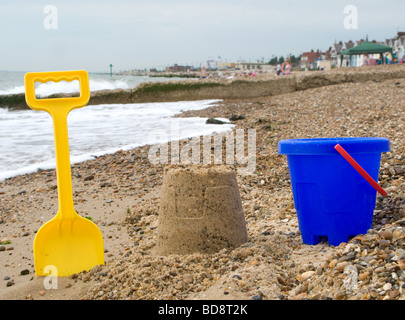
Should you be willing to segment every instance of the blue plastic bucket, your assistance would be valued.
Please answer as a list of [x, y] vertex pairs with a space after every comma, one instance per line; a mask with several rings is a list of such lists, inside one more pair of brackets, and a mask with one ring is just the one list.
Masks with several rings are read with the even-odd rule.
[[312, 245], [319, 243], [321, 237], [327, 237], [330, 245], [338, 245], [343, 242], [348, 242], [350, 238], [359, 234], [365, 234], [372, 225], [373, 213], [376, 202], [376, 190], [337, 152], [334, 148], [337, 144], [341, 145], [375, 181], [378, 181], [381, 153], [390, 151], [389, 139], [384, 138], [319, 138], [315, 139], [296, 139], [280, 141], [278, 145], [278, 154], [286, 154], [288, 163], [295, 207], [297, 211], [298, 220], [303, 242]]

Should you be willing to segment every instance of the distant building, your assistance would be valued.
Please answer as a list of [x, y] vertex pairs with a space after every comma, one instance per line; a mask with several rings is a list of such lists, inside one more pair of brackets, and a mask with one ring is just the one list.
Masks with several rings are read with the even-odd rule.
[[[350, 56], [345, 56], [343, 57], [343, 61], [342, 63], [341, 58], [340, 56], [338, 60], [339, 66], [347, 67], [350, 67], [351, 63], [350, 58], [351, 60]], [[344, 41], [343, 46], [341, 51], [344, 51], [352, 48], [356, 44], [351, 40], [347, 41], [349, 42], [345, 42]]]
[[315, 67], [320, 69], [321, 70], [330, 70], [331, 68], [331, 60], [320, 60], [316, 61]]
[[218, 69], [221, 70], [225, 70], [234, 69], [236, 67], [236, 63], [230, 62], [221, 62], [219, 63], [218, 64]]
[[384, 43], [383, 44], [387, 46], [389, 46], [393, 48], [393, 52], [396, 53], [399, 62], [405, 55], [405, 32], [398, 32], [396, 37], [395, 37], [391, 39], [386, 39]]
[[309, 52], [304, 52], [301, 57], [301, 60], [299, 61], [299, 65], [301, 69], [306, 69], [306, 68], [310, 69], [311, 67], [315, 67], [315, 61], [321, 57], [321, 54], [318, 49], [315, 53], [314, 49]]
[[237, 62], [235, 66], [236, 69], [239, 70], [246, 72], [251, 71], [259, 71], [268, 70], [269, 68], [273, 68], [273, 66], [268, 65], [270, 64], [262, 63], [244, 62]]
[[344, 51], [352, 48], [365, 41], [363, 39], [359, 39], [361, 40], [355, 41], [349, 40], [348, 42], [344, 42], [340, 41], [339, 43], [335, 43], [331, 48], [331, 65], [338, 68], [343, 67], [348, 67], [352, 65], [353, 67], [353, 61], [350, 60], [354, 57], [346, 56], [344, 56], [342, 62], [340, 53]]
[[191, 66], [181, 66], [177, 64], [172, 65], [174, 66], [166, 67], [166, 72], [189, 72], [191, 70]]
[[331, 48], [330, 52], [331, 56], [331, 65], [335, 67], [339, 67], [340, 65], [340, 53], [342, 52], [343, 44], [341, 40], [339, 43], [334, 43]]
[[344, 42], [342, 49], [342, 51], [348, 50], [349, 49], [353, 47], [354, 47], [355, 43], [351, 40], [347, 41], [349, 42]]
[[[356, 41], [341, 42], [333, 44], [331, 48], [331, 62], [334, 67], [359, 67], [363, 65], [364, 61], [363, 56], [344, 56], [341, 62], [341, 52], [354, 47], [368, 40], [361, 39]], [[381, 42], [374, 40], [370, 41], [370, 42], [379, 44], [391, 47], [396, 55], [399, 62], [405, 55], [405, 32], [398, 32], [395, 38], [387, 39]], [[376, 60], [380, 59], [379, 54], [369, 54], [367, 58]]]

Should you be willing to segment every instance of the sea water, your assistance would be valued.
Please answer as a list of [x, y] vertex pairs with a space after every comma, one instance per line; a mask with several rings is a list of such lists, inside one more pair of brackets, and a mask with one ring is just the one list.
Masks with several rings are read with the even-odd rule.
[[[117, 104], [92, 105], [71, 111], [68, 117], [68, 128], [71, 162], [72, 164], [76, 163], [121, 150], [128, 150], [140, 146], [157, 143], [164, 143], [162, 137], [168, 141], [212, 134], [231, 130], [233, 125], [229, 123], [221, 125], [215, 124], [206, 124], [207, 118], [173, 118], [173, 116], [187, 110], [198, 110], [206, 108], [221, 100], [201, 100], [199, 101], [192, 101], [157, 103]], [[18, 175], [37, 171], [39, 169], [50, 169], [55, 168], [53, 125], [50, 115], [46, 112], [30, 110], [16, 111], [0, 108], [0, 180]], [[173, 127], [177, 130], [173, 136]]]
[[[97, 73], [89, 73], [89, 77], [90, 91], [93, 92], [103, 90], [126, 89], [131, 89], [144, 82], [168, 81], [185, 80], [183, 79], [174, 77], [170, 78], [166, 77], [155, 77], [126, 75], [113, 75]], [[0, 71], [0, 95], [13, 94], [25, 93], [24, 80], [25, 72], [20, 72]], [[66, 82], [66, 81], [56, 82], [40, 83], [36, 85], [36, 95], [40, 97], [45, 97], [57, 93], [74, 93], [79, 92], [79, 85], [78, 81]], [[197, 79], [188, 79], [188, 81], [194, 81]]]
[[[204, 109], [219, 100], [197, 101], [165, 103], [116, 104], [89, 106], [79, 109], [73, 110], [68, 117], [70, 153], [72, 164], [94, 158], [101, 155], [129, 149], [148, 144], [163, 142], [162, 137], [168, 140], [174, 140], [226, 131], [231, 129], [231, 124], [219, 125], [205, 124], [206, 118], [171, 118], [182, 111]], [[0, 181], [18, 175], [33, 172], [39, 169], [48, 169], [55, 168], [55, 162], [53, 128], [51, 117], [45, 112], [29, 110], [14, 111], [4, 108], [0, 108]], [[89, 73], [90, 91], [121, 89], [131, 89], [143, 82], [180, 80], [178, 78], [172, 78], [123, 75], [116, 75]], [[0, 71], [0, 95], [25, 93], [24, 78], [25, 72], [18, 72]], [[66, 82], [59, 82], [37, 83], [35, 91], [37, 96], [45, 97], [55, 93], [71, 93], [80, 92], [78, 81]], [[171, 136], [172, 127], [178, 128], [175, 138]]]

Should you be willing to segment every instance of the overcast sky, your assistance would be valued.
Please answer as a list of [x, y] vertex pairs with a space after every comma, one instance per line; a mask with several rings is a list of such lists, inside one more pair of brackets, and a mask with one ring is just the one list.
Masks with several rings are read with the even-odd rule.
[[[114, 65], [114, 70], [155, 67], [160, 68], [176, 63], [198, 66], [209, 59], [227, 61], [246, 60], [244, 61], [268, 60], [274, 55], [298, 54], [312, 49], [325, 51], [336, 41], [357, 40], [368, 36], [370, 40], [383, 40], [394, 37], [398, 30], [405, 31], [405, 1], [401, 0], [336, 0], [332, 1], [318, 0], [287, 0], [283, 1], [257, 0], [121, 0], [115, 1], [97, 0], [0, 0], [0, 70], [19, 71], [39, 71], [81, 69], [91, 71], [108, 71], [110, 63]], [[357, 21], [347, 20], [354, 12], [343, 12], [348, 5], [357, 8]], [[352, 28], [357, 23], [357, 29], [345, 29], [345, 20]], [[50, 4], [57, 11], [44, 11]]]

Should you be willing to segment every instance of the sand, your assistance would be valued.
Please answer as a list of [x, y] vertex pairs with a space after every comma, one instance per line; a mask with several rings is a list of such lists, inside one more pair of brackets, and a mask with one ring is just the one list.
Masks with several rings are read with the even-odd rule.
[[[8, 179], [0, 183], [0, 241], [4, 242], [0, 252], [0, 299], [7, 299], [182, 299], [265, 300], [296, 299], [404, 299], [405, 239], [403, 228], [405, 215], [405, 149], [404, 144], [405, 102], [405, 81], [401, 78], [381, 82], [347, 83], [275, 96], [241, 100], [228, 100], [206, 110], [185, 112], [179, 116], [223, 117], [235, 119], [236, 129], [256, 129], [256, 171], [250, 175], [239, 174], [242, 163], [229, 166], [236, 172], [243, 211], [245, 216], [248, 240], [236, 248], [226, 248], [214, 253], [201, 253], [158, 255], [155, 251], [158, 234], [160, 196], [165, 165], [152, 165], [147, 157], [150, 146], [103, 156], [72, 166], [72, 173], [75, 208], [79, 214], [91, 217], [101, 230], [104, 238], [106, 265], [66, 278], [58, 278], [56, 289], [49, 288], [49, 279], [35, 276], [32, 249], [33, 240], [39, 227], [57, 212], [56, 176], [54, 170], [47, 170]], [[302, 244], [292, 196], [286, 157], [277, 154], [277, 143], [283, 139], [339, 136], [378, 136], [390, 138], [391, 152], [382, 155], [379, 183], [390, 193], [386, 198], [378, 197], [372, 229], [367, 233], [337, 247], [329, 246], [326, 241], [313, 246]]]
[[155, 249], [156, 255], [187, 254], [202, 252], [207, 253], [215, 253], [223, 249], [234, 249], [247, 242], [247, 236], [246, 223], [243, 210], [235, 171], [225, 166], [215, 165], [206, 166], [189, 164], [183, 167], [175, 166], [164, 171], [160, 200], [158, 226], [158, 236]]

